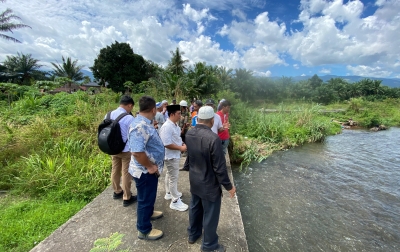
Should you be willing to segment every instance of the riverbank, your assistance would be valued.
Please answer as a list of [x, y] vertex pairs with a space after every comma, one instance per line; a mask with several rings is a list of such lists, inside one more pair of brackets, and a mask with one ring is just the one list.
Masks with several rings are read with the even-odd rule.
[[274, 113], [264, 113], [264, 109], [256, 108], [250, 111], [248, 106], [242, 104], [234, 108], [230, 120], [236, 123], [231, 123], [234, 134], [232, 135], [233, 149], [231, 146], [231, 160], [235, 163], [239, 163], [241, 169], [249, 164], [253, 161], [261, 162], [275, 151], [288, 149], [308, 143], [325, 141], [323, 140], [328, 136], [341, 133], [343, 126], [339, 122], [357, 121], [357, 127], [369, 129], [378, 127], [384, 125], [385, 127], [400, 126], [400, 99], [388, 99], [381, 101], [376, 101], [372, 102], [357, 98], [344, 103], [333, 104], [325, 106], [317, 104], [298, 103], [280, 104], [279, 105], [263, 104], [258, 106], [269, 106]]

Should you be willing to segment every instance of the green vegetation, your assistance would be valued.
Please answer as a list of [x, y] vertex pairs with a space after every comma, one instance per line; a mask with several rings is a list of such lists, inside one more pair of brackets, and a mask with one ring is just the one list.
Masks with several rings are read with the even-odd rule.
[[97, 240], [94, 242], [94, 247], [89, 251], [92, 252], [114, 252], [112, 251], [119, 252], [128, 252], [128, 250], [117, 250], [117, 249], [122, 243], [122, 239], [125, 235], [124, 234], [120, 234], [118, 232], [111, 234], [110, 237], [105, 238], [101, 238]]
[[[95, 197], [109, 185], [111, 165], [110, 157], [100, 152], [97, 147], [96, 137], [97, 127], [106, 112], [116, 107], [119, 96], [112, 92], [105, 92], [95, 96], [82, 92], [72, 94], [62, 93], [40, 97], [33, 97], [27, 96], [13, 103], [11, 107], [2, 107], [0, 115], [1, 120], [0, 135], [0, 168], [2, 172], [0, 176], [0, 190], [9, 192], [6, 197], [0, 198], [1, 210], [0, 228], [7, 231], [2, 233], [0, 239], [0, 251], [26, 251], [45, 238]], [[17, 209], [23, 209], [24, 214], [18, 215]]]
[[[244, 69], [229, 69], [200, 62], [188, 67], [179, 48], [172, 52], [168, 66], [164, 68], [134, 53], [128, 44], [115, 42], [115, 44], [102, 49], [92, 68], [94, 75], [101, 84], [109, 83], [98, 92], [84, 92], [47, 94], [57, 88], [82, 80], [81, 66], [69, 58], [63, 58], [63, 65], [53, 64], [54, 70], [51, 77], [47, 77], [48, 73], [40, 71], [38, 61], [26, 53], [10, 57], [0, 69], [0, 101], [0, 191], [7, 192], [0, 199], [0, 228], [7, 231], [0, 233], [0, 251], [26, 251], [42, 240], [106, 188], [110, 184], [111, 158], [98, 150], [96, 136], [98, 124], [103, 119], [106, 112], [116, 108], [121, 94], [113, 91], [129, 91], [136, 102], [144, 94], [152, 95], [157, 101], [175, 98], [189, 101], [194, 97], [201, 99], [228, 99], [233, 105], [230, 116], [232, 143], [231, 160], [246, 166], [253, 161], [261, 161], [273, 152], [312, 142], [323, 141], [326, 136], [339, 133], [341, 129], [339, 122], [344, 122], [351, 118], [362, 127], [372, 127], [377, 125], [400, 126], [400, 89], [382, 86], [380, 81], [366, 79], [356, 83], [348, 83], [341, 79], [332, 79], [325, 83], [316, 75], [308, 80], [294, 83], [291, 78], [284, 77], [275, 80], [253, 76], [251, 71]], [[94, 249], [115, 249], [123, 237], [117, 234], [97, 242]], [[264, 113], [261, 108], [276, 108], [277, 113]], [[84, 82], [91, 81], [85, 77]], [[334, 113], [328, 110], [339, 110]]]
[[51, 233], [87, 204], [85, 201], [77, 201], [73, 200], [67, 202], [62, 199], [52, 199], [48, 198], [38, 199], [31, 199], [9, 196], [0, 199], [0, 228], [3, 232], [0, 232], [0, 251], [28, 251]]

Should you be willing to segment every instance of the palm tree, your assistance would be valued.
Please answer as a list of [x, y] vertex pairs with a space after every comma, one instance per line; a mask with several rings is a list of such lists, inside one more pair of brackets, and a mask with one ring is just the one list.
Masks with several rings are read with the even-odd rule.
[[25, 54], [27, 55], [18, 52], [16, 56], [7, 56], [5, 62], [4, 60], [4, 65], [8, 70], [8, 72], [22, 76], [22, 79], [23, 83], [27, 84], [30, 80], [33, 77], [37, 75], [39, 71], [38, 70], [42, 65], [38, 64], [39, 60], [32, 58], [31, 54]]
[[177, 75], [183, 75], [185, 70], [187, 69], [185, 65], [188, 61], [189, 60], [184, 60], [182, 59], [182, 55], [184, 55], [184, 52], [180, 52], [179, 48], [177, 47], [175, 51], [176, 52], [170, 51], [170, 52], [172, 55], [172, 57], [170, 61], [169, 62], [167, 69]]
[[227, 69], [226, 67], [222, 67], [222, 66], [217, 69], [217, 76], [219, 79], [221, 83], [223, 91], [224, 90], [228, 90], [230, 86], [230, 83], [232, 79], [233, 73], [233, 69]]
[[[0, 32], [11, 32], [16, 29], [28, 27], [28, 28], [32, 28], [29, 26], [24, 24], [18, 23], [13, 23], [12, 20], [21, 20], [21, 18], [15, 15], [11, 9], [7, 8], [6, 10], [1, 13], [0, 14]], [[0, 33], [0, 37], [4, 39], [13, 41], [14, 42], [21, 43], [19, 40], [10, 36]], [[4, 2], [6, 0], [0, 0], [0, 2]]]
[[[84, 66], [82, 65], [77, 65], [77, 60], [72, 61], [70, 57], [68, 57], [65, 61], [65, 59], [62, 55], [62, 59], [63, 63], [61, 64], [51, 63], [53, 66], [53, 75], [59, 77], [66, 77], [73, 81], [80, 81], [84, 79], [84, 75], [81, 71]], [[71, 87], [71, 83], [69, 83], [69, 87]]]

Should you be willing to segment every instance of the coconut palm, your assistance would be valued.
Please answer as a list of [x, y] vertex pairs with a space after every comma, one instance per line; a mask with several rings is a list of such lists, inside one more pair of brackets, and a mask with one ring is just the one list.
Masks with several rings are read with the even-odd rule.
[[182, 55], [184, 55], [184, 52], [180, 52], [179, 48], [177, 47], [175, 51], [176, 52], [170, 51], [170, 52], [172, 55], [172, 57], [170, 61], [169, 62], [167, 69], [173, 73], [177, 75], [183, 75], [185, 70], [187, 69], [185, 65], [188, 61], [189, 60], [184, 60], [182, 59]]
[[[72, 61], [70, 57], [66, 58], [62, 57], [62, 64], [51, 63], [53, 66], [53, 75], [59, 77], [66, 77], [72, 80], [73, 81], [80, 81], [84, 79], [84, 75], [81, 71], [84, 66], [82, 65], [77, 65], [78, 61], [79, 60], [76, 60]], [[69, 83], [70, 87], [71, 83]]]
[[[28, 27], [28, 28], [32, 28], [30, 26], [20, 23], [14, 23], [11, 21], [17, 20], [21, 20], [21, 18], [15, 15], [11, 9], [7, 8], [6, 10], [0, 13], [0, 37], [7, 40], [12, 40], [10, 41], [21, 43], [19, 40], [10, 36], [3, 34], [3, 32], [11, 32], [16, 29]], [[0, 2], [4, 2], [6, 0], [0, 0]]]
[[26, 84], [30, 81], [30, 79], [38, 75], [39, 71], [38, 70], [42, 65], [38, 64], [39, 60], [32, 58], [31, 54], [21, 54], [18, 51], [17, 56], [7, 56], [6, 59], [3, 64], [7, 69], [10, 74], [12, 74], [23, 77], [22, 78], [22, 82]]

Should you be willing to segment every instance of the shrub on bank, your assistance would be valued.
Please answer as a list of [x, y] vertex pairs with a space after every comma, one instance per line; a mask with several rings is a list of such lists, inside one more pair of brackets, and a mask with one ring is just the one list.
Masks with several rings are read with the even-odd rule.
[[246, 104], [238, 103], [232, 110], [230, 119], [232, 127], [232, 133], [238, 134], [232, 138], [235, 145], [232, 157], [232, 160], [247, 165], [253, 160], [261, 160], [265, 158], [275, 150], [285, 149], [300, 145], [307, 143], [321, 141], [328, 135], [336, 134], [340, 132], [340, 125], [331, 122], [331, 119], [323, 115], [319, 112], [321, 108], [317, 105], [304, 105], [288, 111], [285, 107], [281, 106], [280, 110], [275, 113], [265, 113], [261, 110], [249, 109]]

